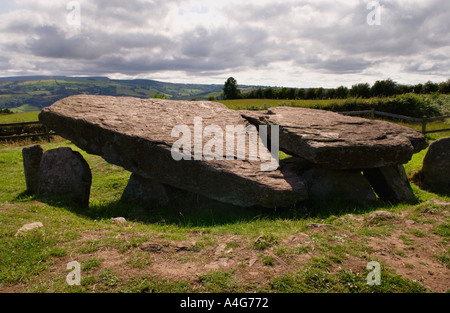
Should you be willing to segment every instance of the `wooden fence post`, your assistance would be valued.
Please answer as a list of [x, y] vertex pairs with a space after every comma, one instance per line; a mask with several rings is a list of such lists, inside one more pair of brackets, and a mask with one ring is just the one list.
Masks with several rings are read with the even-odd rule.
[[422, 120], [422, 132], [425, 136], [426, 132], [427, 116], [424, 116]]
[[50, 142], [50, 133], [49, 128], [45, 125], [44, 124], [46, 136], [48, 142]]
[[371, 110], [370, 116], [371, 120], [373, 120], [375, 116], [375, 110], [373, 107]]

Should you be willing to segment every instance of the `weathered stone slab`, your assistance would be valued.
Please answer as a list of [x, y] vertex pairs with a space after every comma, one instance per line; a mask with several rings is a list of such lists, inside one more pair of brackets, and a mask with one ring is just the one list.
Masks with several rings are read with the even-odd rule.
[[414, 200], [415, 198], [406, 175], [403, 165], [398, 165], [396, 166], [391, 166], [379, 168], [363, 170], [364, 175], [368, 180], [377, 194], [382, 200], [387, 201], [394, 202], [394, 203]]
[[[162, 184], [171, 186], [223, 202], [241, 206], [285, 207], [308, 198], [307, 191], [301, 178], [289, 171], [281, 168], [272, 172], [261, 171], [263, 160], [241, 160], [228, 158], [237, 156], [237, 148], [230, 152], [224, 146], [223, 153], [223, 160], [194, 159], [196, 152], [192, 144], [198, 140], [204, 148], [213, 136], [200, 136], [195, 130], [195, 118], [202, 118], [202, 126], [217, 125], [225, 133], [227, 125], [246, 126], [250, 124], [236, 111], [230, 110], [220, 103], [201, 101], [172, 101], [160, 99], [144, 99], [117, 97], [80, 95], [63, 99], [42, 111], [39, 117], [41, 122], [89, 153], [102, 156], [106, 161], [120, 166], [147, 179], [152, 179]], [[191, 160], [174, 160], [171, 153], [172, 145], [181, 138], [172, 135], [173, 128], [178, 125], [186, 125], [192, 135]]]
[[413, 154], [429, 146], [426, 139], [420, 132], [388, 122], [346, 116], [329, 111], [290, 107], [277, 107], [264, 111], [240, 111], [242, 115], [253, 124], [262, 125], [280, 125], [280, 149], [290, 154], [299, 156], [315, 164], [332, 169], [352, 169], [375, 168], [407, 163]]
[[333, 170], [318, 168], [312, 168], [304, 173], [302, 176], [306, 182], [308, 189], [308, 193], [311, 200], [330, 200], [334, 199], [339, 200], [366, 201], [375, 201], [376, 197], [369, 183], [359, 171], [353, 171]]
[[80, 153], [69, 148], [56, 148], [58, 149], [48, 150], [43, 154], [40, 166], [39, 175], [39, 185], [38, 190], [40, 194], [57, 194], [66, 196], [76, 203], [84, 206], [88, 206], [92, 176], [89, 166]]
[[423, 182], [428, 185], [440, 190], [450, 192], [450, 137], [446, 137], [432, 142], [424, 158], [423, 163], [422, 173], [423, 177]]
[[22, 149], [23, 162], [25, 179], [26, 181], [27, 191], [31, 193], [36, 193], [38, 190], [39, 176], [39, 172], [40, 164], [42, 157], [44, 151], [40, 145], [35, 145], [27, 147]]

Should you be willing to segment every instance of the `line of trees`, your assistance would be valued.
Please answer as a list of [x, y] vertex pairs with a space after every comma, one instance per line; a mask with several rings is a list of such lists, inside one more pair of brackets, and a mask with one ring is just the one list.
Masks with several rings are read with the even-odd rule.
[[406, 93], [425, 94], [441, 93], [442, 94], [450, 94], [450, 79], [444, 82], [436, 83], [429, 81], [423, 84], [409, 85], [400, 84], [390, 79], [376, 81], [371, 87], [368, 83], [360, 83], [353, 85], [350, 89], [344, 86], [340, 86], [336, 88], [326, 89], [321, 87], [317, 88], [285, 88], [287, 87], [277, 88], [272, 87], [264, 88], [258, 88], [242, 94], [238, 88], [236, 80], [231, 76], [225, 83], [223, 90], [222, 97], [224, 100], [231, 99], [284, 99], [292, 100], [299, 99], [343, 99], [352, 97], [357, 98], [384, 97], [388, 97]]

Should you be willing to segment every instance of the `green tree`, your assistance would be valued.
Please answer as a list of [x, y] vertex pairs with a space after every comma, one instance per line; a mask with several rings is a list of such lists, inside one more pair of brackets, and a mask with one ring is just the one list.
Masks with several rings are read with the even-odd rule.
[[372, 87], [371, 88], [371, 92], [372, 96], [385, 97], [389, 97], [395, 95], [396, 91], [397, 83], [391, 80], [392, 79], [388, 79], [386, 80], [376, 81]]
[[442, 94], [449, 94], [450, 92], [450, 79], [446, 80], [448, 81], [442, 82], [439, 84], [439, 92]]
[[353, 97], [369, 98], [370, 96], [370, 85], [367, 83], [359, 83], [352, 86], [350, 90], [350, 95]]
[[296, 98], [299, 99], [306, 99], [306, 90], [303, 88], [301, 88], [297, 90], [296, 93]]
[[344, 99], [348, 97], [349, 91], [347, 87], [343, 86], [339, 86], [336, 90], [335, 93], [335, 97], [339, 99]]
[[9, 108], [5, 108], [0, 110], [0, 114], [13, 114], [13, 113]]
[[325, 89], [322, 87], [320, 87], [315, 90], [315, 98], [318, 99], [323, 99], [325, 96]]
[[229, 77], [225, 83], [223, 89], [222, 98], [225, 100], [233, 99], [237, 99], [241, 97], [241, 93], [240, 89], [237, 88], [237, 82], [233, 77]]
[[274, 97], [274, 92], [273, 88], [269, 87], [264, 89], [264, 98], [267, 99], [273, 99]]
[[423, 92], [423, 84], [419, 83], [419, 84], [413, 86], [413, 92], [416, 94], [422, 94]]
[[287, 98], [290, 99], [294, 100], [296, 97], [296, 89], [294, 88], [289, 88], [287, 92]]
[[305, 99], [309, 100], [311, 99], [315, 99], [316, 97], [316, 88], [309, 88], [306, 90]]
[[423, 88], [424, 93], [428, 94], [439, 91], [439, 85], [436, 83], [429, 81], [428, 81], [424, 84]]
[[334, 99], [336, 96], [336, 89], [332, 88], [328, 89], [327, 89], [325, 93], [325, 97], [329, 99]]

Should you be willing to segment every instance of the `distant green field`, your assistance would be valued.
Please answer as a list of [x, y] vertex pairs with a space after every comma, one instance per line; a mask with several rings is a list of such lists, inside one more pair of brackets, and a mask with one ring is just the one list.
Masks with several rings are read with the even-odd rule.
[[265, 109], [270, 107], [274, 107], [282, 105], [288, 106], [303, 107], [324, 107], [329, 105], [332, 103], [342, 103], [346, 100], [342, 99], [332, 99], [310, 100], [296, 100], [274, 99], [238, 99], [234, 100], [221, 100], [217, 102], [222, 103], [231, 109], [242, 110], [251, 109], [249, 110]]
[[35, 111], [31, 112], [27, 112], [11, 114], [0, 114], [0, 124], [15, 123], [29, 122], [34, 121], [38, 121], [38, 116], [40, 112], [41, 111]]
[[10, 109], [12, 111], [16, 113], [32, 112], [39, 111], [41, 110], [38, 107], [27, 104], [22, 105], [22, 106]]

